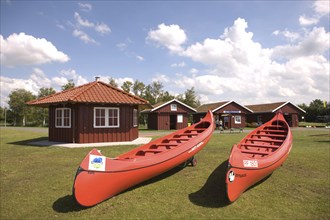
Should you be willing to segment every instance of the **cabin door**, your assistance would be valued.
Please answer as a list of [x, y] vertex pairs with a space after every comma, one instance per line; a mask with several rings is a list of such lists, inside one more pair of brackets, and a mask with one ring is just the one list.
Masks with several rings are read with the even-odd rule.
[[172, 130], [176, 130], [177, 118], [177, 116], [175, 115], [170, 115], [170, 129]]

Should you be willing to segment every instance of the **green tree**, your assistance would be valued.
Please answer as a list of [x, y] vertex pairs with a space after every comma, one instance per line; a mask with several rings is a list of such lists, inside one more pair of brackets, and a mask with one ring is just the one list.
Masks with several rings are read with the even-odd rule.
[[130, 81], [125, 81], [121, 87], [124, 91], [130, 93], [131, 88], [133, 85], [134, 84]]
[[146, 87], [144, 83], [139, 81], [140, 80], [135, 80], [133, 86], [132, 90], [133, 90], [134, 95], [141, 97], [143, 97], [145, 92]]
[[[37, 107], [35, 111], [36, 115], [33, 117], [35, 118], [38, 125], [46, 126], [48, 124], [49, 118], [49, 112], [48, 108], [43, 108]], [[38, 93], [38, 98], [42, 98], [56, 93], [56, 91], [52, 88], [51, 87], [49, 88], [41, 87]]]
[[330, 113], [330, 107], [329, 103], [325, 103], [325, 102], [319, 99], [314, 99], [316, 100], [311, 101], [309, 105], [303, 104], [305, 103], [298, 105], [299, 107], [306, 111], [305, 118], [306, 121], [309, 122], [316, 122], [318, 116], [322, 116], [329, 115]]
[[175, 98], [176, 97], [172, 95], [167, 91], [163, 91], [159, 97], [158, 103], [159, 102], [166, 102], [171, 100]]
[[52, 88], [51, 87], [49, 88], [42, 87], [42, 89], [41, 87], [38, 93], [38, 98], [40, 98], [48, 96], [53, 94], [57, 92]]
[[14, 125], [21, 125], [25, 126], [28, 121], [29, 115], [30, 117], [34, 109], [26, 105], [26, 102], [33, 100], [36, 98], [31, 92], [24, 89], [16, 89], [10, 94], [9, 95], [9, 101], [8, 103], [13, 116], [13, 121]]
[[112, 77], [110, 77], [109, 80], [109, 84], [114, 87], [118, 88], [118, 85]]
[[176, 98], [178, 98], [178, 100], [194, 108], [198, 107], [200, 105], [200, 101], [197, 95], [196, 94], [194, 87], [190, 88], [192, 89], [187, 89], [183, 95], [180, 95]]
[[152, 105], [156, 104], [157, 103], [162, 100], [159, 99], [161, 95], [163, 92], [163, 87], [162, 83], [158, 82], [159, 81], [155, 81], [153, 82], [147, 86], [146, 85], [145, 93], [143, 98], [147, 100]]
[[68, 82], [62, 86], [61, 87], [62, 91], [63, 91], [74, 88], [75, 86], [74, 81], [73, 83], [73, 79], [69, 79], [71, 80], [68, 80]]

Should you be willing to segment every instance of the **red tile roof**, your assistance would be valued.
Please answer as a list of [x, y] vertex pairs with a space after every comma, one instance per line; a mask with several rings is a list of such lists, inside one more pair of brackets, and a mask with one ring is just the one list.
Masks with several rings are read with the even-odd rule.
[[43, 106], [47, 106], [51, 104], [62, 103], [101, 103], [122, 104], [126, 104], [149, 105], [148, 101], [117, 88], [103, 82], [99, 81], [96, 81], [86, 84], [67, 90], [57, 93], [35, 100], [26, 103], [30, 105]]

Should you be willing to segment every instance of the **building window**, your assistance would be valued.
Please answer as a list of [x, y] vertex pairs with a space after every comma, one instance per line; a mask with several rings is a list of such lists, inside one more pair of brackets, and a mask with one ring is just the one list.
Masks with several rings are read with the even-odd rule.
[[241, 116], [235, 116], [235, 124], [241, 124]]
[[138, 125], [138, 110], [137, 109], [133, 109], [133, 127], [137, 127]]
[[171, 104], [171, 111], [177, 111], [177, 104]]
[[69, 108], [57, 108], [55, 111], [55, 127], [58, 128], [71, 128], [71, 109]]
[[119, 126], [119, 108], [113, 108], [99, 107], [95, 107], [94, 110], [94, 127], [97, 128], [106, 128], [104, 127], [111, 128], [118, 128]]
[[184, 115], [181, 114], [177, 115], [177, 123], [183, 123], [183, 116]]

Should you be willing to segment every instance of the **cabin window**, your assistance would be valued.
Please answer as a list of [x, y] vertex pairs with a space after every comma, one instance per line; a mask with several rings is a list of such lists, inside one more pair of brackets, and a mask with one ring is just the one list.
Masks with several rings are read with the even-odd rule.
[[133, 109], [133, 127], [137, 127], [138, 125], [138, 110], [137, 109]]
[[58, 128], [71, 128], [71, 109], [69, 108], [56, 108], [55, 113], [55, 127]]
[[171, 111], [177, 111], [177, 104], [171, 104]]
[[183, 123], [183, 116], [184, 115], [181, 114], [177, 115], [177, 123]]
[[99, 107], [95, 107], [94, 110], [94, 127], [97, 128], [118, 128], [119, 126], [119, 108], [113, 108]]
[[235, 124], [241, 124], [241, 116], [235, 116]]

